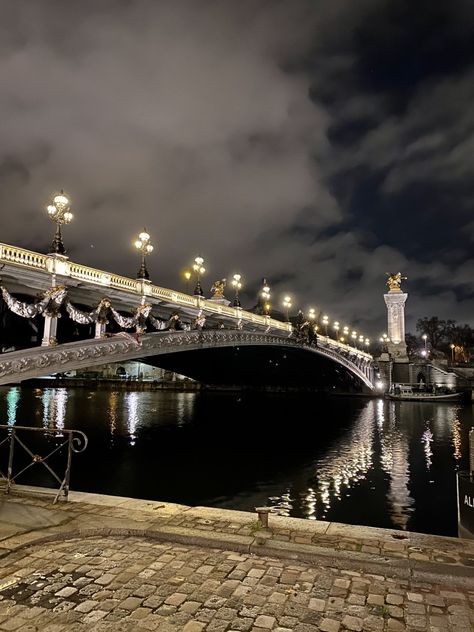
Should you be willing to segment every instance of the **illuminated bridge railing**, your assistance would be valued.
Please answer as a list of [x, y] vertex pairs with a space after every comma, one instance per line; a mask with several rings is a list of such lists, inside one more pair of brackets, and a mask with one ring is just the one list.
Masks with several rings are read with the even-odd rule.
[[[199, 297], [193, 296], [177, 291], [165, 288], [137, 279], [133, 279], [73, 262], [65, 258], [38, 253], [6, 244], [0, 243], [0, 263], [11, 264], [46, 274], [54, 274], [84, 282], [96, 287], [113, 288], [131, 294], [149, 297], [158, 301], [174, 305], [189, 308], [196, 311], [202, 310], [208, 315], [212, 314], [226, 316], [236, 321], [240, 320], [245, 323], [290, 334], [293, 326], [287, 323], [237, 308], [224, 305]], [[371, 355], [327, 337], [319, 336], [321, 342], [334, 350], [352, 354], [371, 360]]]
[[0, 261], [6, 263], [11, 263], [30, 268], [46, 270], [47, 255], [45, 255], [20, 248], [4, 244], [0, 244]]

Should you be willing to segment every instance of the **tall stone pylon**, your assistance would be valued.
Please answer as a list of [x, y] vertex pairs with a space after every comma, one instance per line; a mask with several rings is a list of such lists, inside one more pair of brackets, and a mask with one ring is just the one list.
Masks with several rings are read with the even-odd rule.
[[401, 286], [402, 279], [407, 279], [399, 272], [395, 274], [388, 274], [387, 284], [389, 288], [388, 293], [384, 294], [384, 298], [387, 309], [387, 330], [388, 338], [387, 349], [390, 355], [395, 362], [408, 362], [407, 349], [405, 339], [405, 305], [408, 295], [402, 291]]

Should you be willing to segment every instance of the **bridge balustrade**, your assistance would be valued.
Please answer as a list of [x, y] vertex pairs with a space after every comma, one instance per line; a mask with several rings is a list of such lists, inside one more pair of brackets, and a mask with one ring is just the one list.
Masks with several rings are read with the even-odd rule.
[[46, 269], [46, 262], [48, 257], [44, 255], [20, 248], [15, 247], [4, 244], [0, 244], [0, 260], [6, 262], [37, 269]]

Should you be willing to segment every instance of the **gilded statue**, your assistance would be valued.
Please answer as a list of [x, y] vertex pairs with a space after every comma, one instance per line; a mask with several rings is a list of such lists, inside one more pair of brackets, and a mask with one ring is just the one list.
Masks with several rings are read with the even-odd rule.
[[385, 273], [388, 277], [386, 284], [387, 283], [390, 292], [401, 292], [401, 284], [402, 280], [406, 280], [407, 278], [406, 276], [402, 276], [400, 272], [394, 274], [392, 273]]
[[224, 291], [226, 284], [226, 279], [224, 278], [225, 279], [215, 281], [212, 286], [211, 288], [212, 298], [217, 299], [225, 299], [224, 292]]

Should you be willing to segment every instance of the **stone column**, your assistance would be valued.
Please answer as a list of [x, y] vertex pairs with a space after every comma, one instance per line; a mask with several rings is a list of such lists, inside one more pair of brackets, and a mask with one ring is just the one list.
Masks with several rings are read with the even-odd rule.
[[53, 345], [57, 343], [56, 337], [57, 329], [57, 317], [45, 316], [44, 319], [44, 326], [43, 337], [42, 341], [41, 346], [48, 346]]
[[407, 352], [405, 338], [405, 305], [408, 295], [400, 290], [391, 290], [386, 294], [384, 294], [384, 298], [387, 309], [388, 326], [387, 330], [388, 338], [388, 351], [395, 361], [407, 361]]
[[105, 323], [100, 323], [98, 320], [95, 324], [95, 339], [101, 339], [105, 337], [106, 325]]

